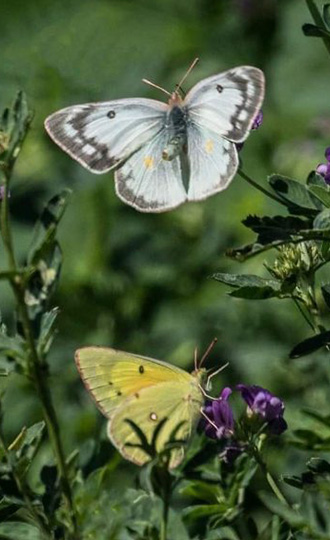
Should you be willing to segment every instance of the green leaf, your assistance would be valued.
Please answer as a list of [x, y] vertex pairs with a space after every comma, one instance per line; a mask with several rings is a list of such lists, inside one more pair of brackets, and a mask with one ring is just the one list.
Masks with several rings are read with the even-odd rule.
[[43, 313], [41, 318], [40, 331], [38, 342], [38, 352], [41, 357], [47, 354], [52, 343], [55, 331], [54, 326], [56, 319], [59, 313], [59, 308], [55, 308], [50, 311]]
[[1, 540], [43, 540], [40, 530], [36, 527], [30, 524], [18, 522], [11, 521], [11, 522], [0, 523], [0, 536]]
[[321, 290], [323, 297], [324, 300], [328, 308], [330, 309], [330, 283], [328, 283], [321, 286]]
[[290, 354], [290, 358], [296, 358], [310, 354], [330, 344], [330, 331], [324, 331], [310, 338], [304, 340], [298, 344], [291, 350]]
[[324, 22], [328, 29], [330, 30], [330, 3], [327, 3], [323, 5], [323, 11], [322, 13]]
[[279, 296], [281, 292], [281, 284], [275, 280], [263, 278], [255, 275], [244, 275], [221, 273], [217, 273], [211, 276], [214, 279], [237, 289], [230, 293], [229, 295], [237, 298], [254, 299], [254, 300], [261, 299], [266, 299]]
[[260, 492], [259, 495], [260, 498], [266, 507], [273, 513], [279, 516], [293, 527], [298, 529], [303, 527], [306, 523], [304, 519], [298, 512], [287, 505], [281, 502], [274, 496], [268, 492]]
[[323, 476], [324, 475], [330, 475], [330, 465], [329, 461], [326, 460], [321, 458], [312, 458], [308, 460], [307, 464], [307, 468], [315, 474]]
[[261, 244], [266, 244], [275, 240], [291, 239], [291, 235], [295, 235], [302, 230], [309, 229], [311, 225], [310, 220], [301, 219], [295, 216], [279, 216], [269, 217], [267, 216], [261, 217], [249, 215], [242, 223], [247, 227], [251, 229], [258, 234], [257, 242]]
[[202, 517], [210, 516], [220, 514], [228, 510], [227, 506], [223, 504], [206, 504], [204, 505], [198, 505], [190, 506], [186, 508], [182, 511], [182, 515], [186, 518], [193, 519], [198, 519]]
[[330, 209], [326, 208], [316, 216], [313, 223], [313, 227], [316, 229], [329, 229], [330, 231]]
[[307, 23], [302, 26], [302, 30], [305, 36], [310, 37], [328, 37], [330, 36], [329, 32], [322, 28], [312, 24], [308, 23]]
[[309, 214], [313, 211], [316, 211], [319, 207], [319, 203], [308, 190], [306, 186], [296, 180], [276, 174], [272, 174], [268, 179], [269, 184], [274, 190], [287, 204], [289, 210], [293, 213], [305, 213]]
[[220, 528], [214, 529], [208, 533], [206, 537], [205, 536], [205, 540], [240, 540], [242, 539], [238, 537], [236, 533], [231, 527], [226, 526]]
[[204, 501], [210, 504], [217, 502], [222, 493], [218, 485], [214, 484], [207, 483], [203, 481], [191, 481], [180, 490], [180, 493], [186, 497], [199, 499], [200, 501]]
[[330, 191], [329, 187], [324, 184], [324, 186], [323, 187], [319, 185], [313, 185], [309, 186], [309, 191], [322, 202], [322, 204], [328, 208], [330, 208]]
[[58, 224], [62, 217], [68, 203], [68, 199], [71, 194], [71, 190], [66, 189], [57, 195], [51, 198], [42, 213], [35, 227], [33, 237], [29, 251], [27, 261], [32, 266], [36, 266], [39, 261], [44, 259], [44, 253], [49, 251], [49, 247], [54, 245], [56, 231]]
[[7, 166], [7, 168], [11, 169], [19, 154], [22, 144], [31, 124], [33, 116], [32, 112], [28, 108], [26, 97], [23, 92], [18, 92], [15, 100], [11, 108], [6, 108], [0, 121], [0, 153], [1, 159]]

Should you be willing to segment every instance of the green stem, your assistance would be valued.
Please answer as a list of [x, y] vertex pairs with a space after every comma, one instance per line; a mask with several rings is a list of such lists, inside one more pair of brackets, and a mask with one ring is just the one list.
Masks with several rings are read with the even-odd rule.
[[314, 327], [310, 320], [309, 320], [307, 316], [300, 305], [299, 302], [300, 299], [296, 298], [295, 296], [291, 296], [291, 297], [294, 302], [300, 313], [303, 317], [312, 330], [314, 331]]
[[276, 497], [283, 503], [288, 506], [290, 506], [288, 502], [285, 498], [284, 496], [277, 485], [274, 479], [268, 470], [266, 465], [261, 456], [258, 449], [253, 445], [251, 449], [254, 458], [260, 467]]
[[283, 200], [282, 200], [278, 197], [263, 187], [252, 179], [245, 173], [244, 173], [242, 169], [238, 169], [237, 174], [240, 176], [256, 189], [257, 189], [270, 198], [283, 205], [286, 206], [286, 205]]
[[18, 490], [22, 497], [31, 516], [35, 521], [38, 525], [41, 531], [50, 539], [52, 538], [51, 533], [44, 523], [36, 509], [33, 504], [33, 502], [30, 498], [28, 490], [25, 484], [17, 473], [15, 468], [12, 462], [11, 457], [6, 445], [3, 434], [1, 424], [1, 417], [0, 420], [0, 446], [2, 450], [5, 457], [6, 461]]
[[9, 219], [8, 196], [8, 186], [10, 177], [9, 173], [4, 171], [5, 182], [4, 185], [4, 197], [1, 203], [1, 232], [10, 270], [18, 274], [16, 277], [10, 281], [11, 286], [17, 301], [18, 309], [22, 322], [23, 331], [26, 342], [28, 346], [28, 371], [33, 381], [40, 400], [47, 429], [58, 467], [59, 474], [62, 490], [68, 506], [73, 534], [72, 538], [77, 540], [78, 536], [72, 493], [67, 471], [64, 453], [61, 441], [57, 416], [54, 408], [45, 373], [43, 362], [38, 353], [35, 342], [27, 308], [25, 301], [25, 291], [24, 280], [18, 275], [19, 271], [15, 257]]
[[[312, 17], [314, 21], [315, 25], [321, 28], [326, 31], [328, 31], [328, 30], [324, 22], [318, 7], [317, 6], [314, 1], [315, 0], [306, 0], [306, 3]], [[330, 54], [330, 37], [324, 35], [322, 38], [324, 44], [329, 54]]]

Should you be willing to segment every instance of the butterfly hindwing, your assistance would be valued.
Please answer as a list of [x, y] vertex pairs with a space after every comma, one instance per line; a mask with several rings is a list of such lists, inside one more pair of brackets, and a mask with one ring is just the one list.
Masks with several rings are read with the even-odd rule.
[[[162, 452], [168, 443], [177, 441], [184, 444], [188, 441], [195, 428], [200, 415], [200, 411], [203, 401], [203, 397], [196, 380], [191, 376], [191, 380], [184, 383], [174, 381], [158, 383], [157, 385], [143, 388], [124, 403], [115, 412], [108, 425], [108, 434], [111, 440], [123, 456], [141, 466], [150, 460], [150, 455], [136, 445], [140, 445], [141, 441], [129, 422], [134, 422], [143, 432], [147, 439], [147, 442], [151, 447], [156, 430], [157, 432], [154, 450], [158, 453]], [[184, 447], [181, 445], [172, 450], [169, 465], [171, 469], [176, 466], [182, 461], [184, 454]]]
[[159, 212], [177, 207], [187, 199], [187, 194], [183, 185], [180, 159], [178, 156], [170, 161], [163, 159], [162, 153], [168, 142], [168, 132], [164, 129], [135, 153], [115, 172], [116, 192], [119, 197], [125, 202], [139, 210], [145, 212]]
[[45, 126], [49, 134], [58, 145], [72, 157], [93, 173], [104, 173], [115, 167], [151, 139], [163, 128], [167, 108], [166, 104], [155, 100], [142, 98], [132, 98], [116, 100], [102, 103], [93, 103], [65, 108], [51, 115], [45, 122]]
[[233, 143], [205, 128], [201, 129], [196, 125], [191, 125], [188, 130], [188, 156], [190, 173], [189, 178], [188, 201], [196, 201], [204, 199], [210, 195], [225, 189], [235, 174], [238, 166], [238, 159], [236, 147]]
[[241, 66], [204, 79], [195, 85], [188, 93], [184, 102], [190, 121], [202, 129], [205, 128], [233, 142], [243, 142], [248, 135], [254, 120], [260, 109], [264, 94], [264, 76], [262, 71], [257, 68], [249, 66]]

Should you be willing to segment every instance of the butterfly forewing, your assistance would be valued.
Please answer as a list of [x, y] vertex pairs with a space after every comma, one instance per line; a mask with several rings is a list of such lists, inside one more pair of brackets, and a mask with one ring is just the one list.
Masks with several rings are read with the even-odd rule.
[[238, 158], [235, 144], [207, 129], [201, 129], [196, 125], [192, 125], [189, 130], [188, 147], [189, 170], [190, 168], [188, 198], [191, 201], [198, 201], [226, 188], [236, 172], [238, 164]]
[[69, 107], [59, 111], [47, 118], [45, 126], [49, 134], [57, 144], [71, 156], [92, 172], [97, 173], [103, 173], [115, 167], [155, 136], [164, 126], [167, 105], [156, 100], [132, 98], [116, 100], [102, 103], [94, 103]]
[[114, 410], [127, 398], [132, 396], [142, 388], [155, 385], [161, 382], [177, 380], [187, 383], [191, 376], [183, 370], [159, 361], [126, 353], [109, 348], [97, 347], [86, 347], [76, 351], [76, 363], [81, 376], [88, 390], [92, 395], [101, 411], [109, 418]]
[[264, 95], [264, 75], [260, 69], [249, 66], [241, 66], [207, 78], [196, 84], [188, 93], [184, 102], [190, 121], [200, 127], [208, 129], [234, 142], [242, 142], [247, 136], [254, 120], [260, 109]]

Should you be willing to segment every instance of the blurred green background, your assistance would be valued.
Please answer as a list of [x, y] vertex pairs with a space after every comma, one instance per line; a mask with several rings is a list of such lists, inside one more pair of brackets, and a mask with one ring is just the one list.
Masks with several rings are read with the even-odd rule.
[[[93, 176], [62, 152], [47, 136], [43, 127], [44, 118], [56, 110], [72, 104], [142, 95], [162, 100], [162, 94], [141, 83], [143, 76], [171, 90], [197, 55], [201, 60], [186, 82], [186, 89], [204, 77], [238, 65], [249, 64], [262, 68], [266, 73], [267, 86], [262, 127], [251, 134], [241, 154], [244, 170], [251, 176], [264, 184], [267, 174], [278, 172], [304, 181], [310, 170], [322, 161], [325, 147], [330, 145], [329, 59], [321, 41], [302, 36], [301, 25], [312, 20], [302, 0], [140, 0], [56, 0], [1, 2], [0, 43], [0, 104], [2, 109], [10, 103], [19, 89], [24, 90], [35, 113], [33, 125], [18, 162], [12, 184], [10, 204], [14, 227], [14, 239], [19, 260], [23, 261], [30, 241], [33, 223], [47, 200], [64, 187], [70, 187], [74, 192], [59, 231], [64, 260], [60, 285], [54, 303], [60, 307], [58, 334], [50, 355], [51, 385], [67, 451], [83, 444], [87, 438], [105, 438], [105, 422], [82, 386], [73, 359], [75, 349], [84, 345], [105, 345], [169, 361], [191, 370], [194, 347], [204, 350], [215, 335], [220, 340], [209, 361], [212, 365], [231, 364], [217, 379], [214, 390], [217, 394], [223, 385], [244, 382], [265, 386], [286, 400], [288, 420], [291, 428], [299, 426], [299, 407], [304, 404], [320, 408], [327, 402], [324, 386], [312, 384], [317, 378], [316, 357], [295, 361], [288, 361], [288, 351], [310, 332], [294, 306], [279, 300], [257, 302], [228, 298], [226, 287], [207, 278], [215, 271], [246, 272], [268, 275], [262, 264], [273, 257], [269, 253], [241, 266], [225, 257], [225, 250], [253, 239], [240, 222], [249, 214], [280, 214], [283, 210], [237, 176], [226, 191], [198, 204], [187, 204], [176, 210], [162, 215], [141, 214], [121, 202], [115, 195], [112, 174]], [[40, 419], [39, 404], [33, 391], [19, 375], [13, 375], [5, 399], [5, 429], [10, 440], [22, 427]], [[13, 299], [8, 286], [1, 284], [1, 312], [7, 324], [13, 328]], [[1, 269], [7, 266], [1, 253]]]

